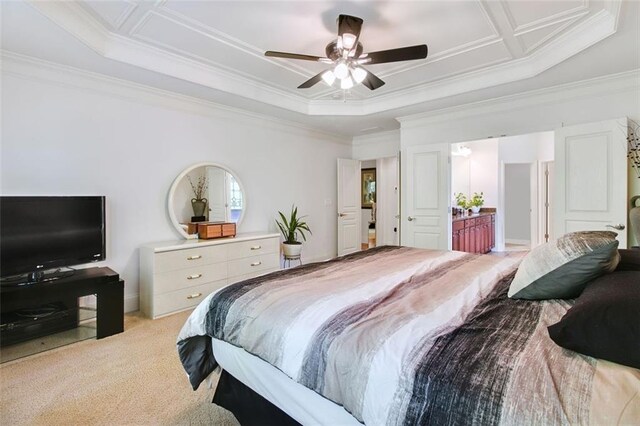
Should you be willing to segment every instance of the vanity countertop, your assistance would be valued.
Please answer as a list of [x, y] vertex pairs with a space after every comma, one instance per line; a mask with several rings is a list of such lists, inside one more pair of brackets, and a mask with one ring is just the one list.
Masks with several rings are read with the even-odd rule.
[[462, 220], [475, 218], [493, 215], [495, 215], [495, 212], [481, 212], [473, 214], [462, 216], [461, 215], [453, 216], [452, 218], [452, 222], [454, 222]]

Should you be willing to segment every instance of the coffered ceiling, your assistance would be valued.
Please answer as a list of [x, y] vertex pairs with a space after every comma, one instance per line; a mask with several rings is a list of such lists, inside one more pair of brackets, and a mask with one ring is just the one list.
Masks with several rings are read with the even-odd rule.
[[[77, 55], [100, 57], [105, 64], [92, 67], [103, 73], [117, 75], [115, 63], [147, 72], [147, 77], [136, 77], [137, 81], [148, 79], [152, 86], [162, 75], [174, 82], [179, 91], [191, 95], [199, 88], [204, 97], [213, 96], [225, 103], [251, 103], [254, 109], [286, 111], [307, 116], [373, 116], [384, 113], [396, 114], [402, 109], [532, 79], [584, 52], [619, 31], [623, 13], [638, 13], [637, 3], [618, 0], [589, 0], [533, 1], [511, 0], [421, 1], [199, 1], [169, 0], [147, 1], [120, 0], [104, 1], [85, 0], [76, 2], [42, 1], [28, 2], [32, 13], [38, 14], [85, 46]], [[365, 19], [360, 39], [366, 52], [425, 43], [429, 46], [428, 59], [386, 64], [372, 65], [368, 68], [387, 84], [374, 92], [358, 85], [347, 92], [320, 84], [308, 89], [297, 89], [298, 85], [328, 66], [320, 63], [264, 57], [266, 49], [324, 56], [324, 46], [336, 37], [336, 18], [341, 13], [354, 15]], [[3, 49], [31, 55], [38, 50], [19, 37], [30, 37], [27, 32], [16, 36], [17, 24], [4, 35]], [[26, 17], [25, 5], [3, 4], [11, 17]], [[56, 60], [55, 54], [49, 50], [40, 56]], [[61, 49], [58, 62], [71, 55]]]

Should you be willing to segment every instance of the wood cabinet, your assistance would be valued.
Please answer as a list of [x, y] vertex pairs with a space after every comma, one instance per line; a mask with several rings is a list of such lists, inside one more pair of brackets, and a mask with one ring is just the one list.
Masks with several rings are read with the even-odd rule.
[[452, 250], [474, 253], [488, 253], [495, 245], [495, 213], [481, 213], [473, 216], [454, 218], [452, 225]]
[[212, 292], [233, 283], [277, 270], [280, 266], [279, 251], [279, 234], [239, 234], [234, 238], [206, 240], [188, 240], [177, 242], [158, 243], [145, 246], [140, 249], [140, 309], [148, 317], [155, 318], [190, 308], [196, 305]]

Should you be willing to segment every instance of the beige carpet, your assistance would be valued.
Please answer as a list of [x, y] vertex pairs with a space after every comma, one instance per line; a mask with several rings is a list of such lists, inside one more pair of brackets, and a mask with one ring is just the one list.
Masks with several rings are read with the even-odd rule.
[[151, 321], [136, 314], [125, 316], [125, 332], [100, 340], [88, 340], [0, 365], [0, 423], [6, 425], [134, 425], [158, 424], [175, 425], [184, 424], [237, 425], [235, 418], [227, 411], [211, 403], [214, 391], [203, 384], [197, 392], [192, 391], [178, 358], [175, 345], [176, 337], [189, 312], [185, 312]]

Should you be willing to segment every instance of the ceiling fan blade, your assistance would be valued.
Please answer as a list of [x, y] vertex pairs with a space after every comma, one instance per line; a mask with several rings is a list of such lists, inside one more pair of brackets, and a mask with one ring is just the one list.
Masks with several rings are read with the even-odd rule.
[[368, 65], [373, 64], [386, 63], [410, 60], [423, 59], [427, 57], [428, 51], [427, 45], [419, 45], [388, 50], [373, 52], [367, 54], [361, 55], [359, 59], [366, 60], [366, 62], [362, 61]]
[[274, 57], [290, 59], [306, 60], [309, 61], [321, 62], [321, 60], [328, 59], [316, 56], [300, 54], [282, 52], [272, 51], [266, 51], [264, 56], [270, 57]]
[[363, 19], [356, 17], [348, 15], [344, 15], [340, 14], [338, 18], [338, 35], [342, 37], [344, 33], [348, 33], [352, 34], [358, 38], [360, 34], [363, 22]]
[[363, 81], [362, 80], [362, 84], [371, 90], [374, 90], [384, 85], [386, 83], [372, 73], [370, 71], [366, 70], [367, 71], [367, 75]]
[[298, 85], [298, 89], [302, 89], [309, 88], [313, 86], [322, 80], [322, 75], [327, 71], [325, 70], [314, 76], [300, 85], [299, 87]]

